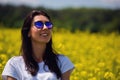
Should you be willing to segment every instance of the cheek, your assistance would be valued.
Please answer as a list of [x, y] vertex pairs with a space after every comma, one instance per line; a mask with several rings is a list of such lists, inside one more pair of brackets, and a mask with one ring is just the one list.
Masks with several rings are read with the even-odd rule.
[[38, 31], [32, 28], [29, 32], [28, 35], [31, 37], [33, 37], [37, 35], [38, 33]]

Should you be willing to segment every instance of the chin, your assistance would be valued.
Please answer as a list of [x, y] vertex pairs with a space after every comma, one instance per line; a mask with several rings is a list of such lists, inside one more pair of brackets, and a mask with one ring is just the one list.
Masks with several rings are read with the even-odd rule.
[[47, 43], [51, 40], [43, 40], [39, 42], [43, 43], [47, 44]]

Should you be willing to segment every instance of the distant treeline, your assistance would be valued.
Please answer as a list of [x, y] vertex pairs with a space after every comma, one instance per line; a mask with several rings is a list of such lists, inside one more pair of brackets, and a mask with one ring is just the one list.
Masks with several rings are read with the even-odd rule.
[[55, 27], [58, 28], [63, 28], [71, 30], [73, 33], [76, 30], [80, 30], [85, 31], [87, 30], [91, 32], [115, 32], [113, 31], [118, 32], [120, 33], [120, 9], [115, 10], [105, 9], [94, 9], [88, 8], [90, 9], [84, 8], [79, 8], [75, 9], [71, 8], [62, 9], [58, 10], [50, 9], [42, 7], [33, 8], [25, 6], [19, 6], [5, 5], [7, 6], [0, 5], [0, 24], [1, 26], [10, 27], [21, 27], [23, 23], [23, 21], [26, 15], [33, 9], [46, 11], [51, 17]]

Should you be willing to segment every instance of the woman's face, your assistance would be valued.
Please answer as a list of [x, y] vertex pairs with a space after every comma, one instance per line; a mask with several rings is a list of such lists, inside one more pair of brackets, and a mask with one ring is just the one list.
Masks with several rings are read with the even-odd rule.
[[45, 43], [45, 44], [49, 42], [51, 38], [52, 30], [47, 28], [47, 27], [48, 26], [44, 25], [43, 28], [39, 29], [34, 25], [34, 22], [38, 21], [42, 21], [44, 23], [44, 22], [48, 22], [49, 20], [46, 16], [40, 15], [38, 15], [34, 17], [31, 25], [31, 28], [28, 34], [28, 37], [31, 37], [31, 40], [37, 42], [41, 43]]

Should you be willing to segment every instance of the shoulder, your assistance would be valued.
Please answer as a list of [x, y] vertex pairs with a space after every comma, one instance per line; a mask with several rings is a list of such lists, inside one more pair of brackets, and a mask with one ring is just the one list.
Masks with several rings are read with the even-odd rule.
[[8, 63], [13, 64], [17, 64], [23, 62], [23, 60], [22, 56], [15, 56], [11, 58], [8, 60]]
[[74, 66], [70, 59], [66, 56], [62, 55], [58, 55], [58, 61], [59, 59], [58, 64], [62, 73], [66, 73], [65, 72], [74, 68]]
[[61, 63], [62, 62], [66, 60], [70, 60], [69, 59], [67, 56], [63, 55], [58, 55], [58, 59]]
[[19, 61], [23, 60], [22, 56], [14, 56], [8, 60], [15, 61]]
[[17, 73], [19, 68], [21, 68], [22, 63], [23, 65], [22, 60], [23, 62], [22, 56], [15, 56], [11, 58], [7, 61], [7, 62], [2, 73], [3, 80], [7, 80], [6, 79], [7, 76], [6, 75], [10, 76], [15, 78], [18, 79], [18, 77]]

